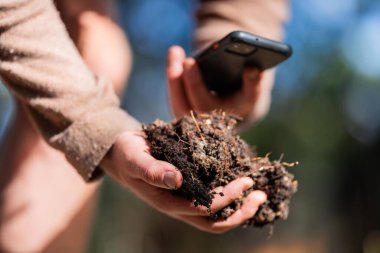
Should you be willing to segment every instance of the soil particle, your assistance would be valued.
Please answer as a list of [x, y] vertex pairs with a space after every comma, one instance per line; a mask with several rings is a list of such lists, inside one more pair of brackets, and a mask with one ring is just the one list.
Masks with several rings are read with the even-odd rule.
[[246, 226], [261, 227], [268, 224], [272, 224], [276, 219], [286, 219], [288, 215], [290, 197], [297, 191], [297, 183], [294, 179], [293, 175], [288, 172], [285, 167], [291, 167], [297, 164], [278, 161], [271, 161], [268, 156], [258, 157], [252, 148], [236, 134], [236, 125], [239, 120], [236, 116], [219, 111], [215, 111], [210, 114], [199, 114], [191, 112], [191, 116], [186, 116], [171, 123], [167, 123], [158, 120], [143, 127], [152, 155], [157, 159], [166, 161], [176, 166], [182, 174], [183, 182], [182, 187], [172, 192], [177, 195], [192, 201], [195, 206], [200, 205], [210, 208], [215, 194], [220, 194], [212, 191], [216, 187], [225, 185], [237, 178], [247, 176], [252, 178], [254, 182], [253, 187], [244, 193], [242, 197], [236, 200], [228, 206], [215, 213], [210, 213], [210, 218], [214, 220], [226, 219], [242, 205], [245, 197], [254, 190], [263, 190], [267, 195], [267, 201], [263, 204], [252, 218], [246, 222]]

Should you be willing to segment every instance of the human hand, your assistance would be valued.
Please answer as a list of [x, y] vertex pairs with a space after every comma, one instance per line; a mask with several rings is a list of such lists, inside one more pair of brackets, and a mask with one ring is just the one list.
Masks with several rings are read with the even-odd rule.
[[[242, 224], [249, 219], [253, 217], [258, 208], [266, 199], [266, 195], [260, 191], [254, 191], [248, 195], [240, 209], [235, 212], [225, 221], [212, 221], [209, 217], [210, 214], [206, 207], [200, 206], [196, 207], [189, 201], [173, 195], [168, 189], [176, 189], [180, 187], [182, 183], [182, 177], [180, 172], [172, 165], [166, 162], [157, 160], [149, 154], [149, 149], [141, 133], [137, 132], [124, 132], [118, 136], [104, 164], [107, 173], [119, 183], [134, 193], [147, 203], [156, 209], [174, 218], [178, 219], [195, 227], [201, 230], [214, 233], [222, 233], [234, 228]], [[211, 206], [211, 212], [213, 213], [223, 208], [241, 196], [244, 191], [252, 187], [253, 183], [252, 179], [248, 178], [240, 178], [223, 187], [218, 187], [212, 191], [222, 192], [224, 196], [216, 195]]]
[[190, 110], [201, 112], [208, 112], [214, 109], [219, 109], [236, 114], [245, 118], [249, 118], [253, 120], [259, 119], [267, 113], [271, 98], [271, 91], [273, 83], [273, 72], [269, 71], [261, 72], [257, 69], [251, 68], [245, 68], [243, 75], [243, 82], [242, 89], [226, 97], [221, 98], [209, 91], [203, 81], [195, 60], [192, 58], [187, 58], [183, 49], [178, 46], [174, 46], [169, 49], [167, 61], [167, 72], [169, 96], [170, 102], [174, 116], [179, 117], [188, 114]]

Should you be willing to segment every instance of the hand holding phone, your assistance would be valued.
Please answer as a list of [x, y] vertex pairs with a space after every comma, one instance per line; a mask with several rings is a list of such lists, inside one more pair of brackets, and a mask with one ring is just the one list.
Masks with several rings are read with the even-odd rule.
[[[249, 118], [248, 122], [256, 121], [263, 117], [267, 112], [269, 108], [271, 97], [270, 95], [273, 82], [273, 71], [266, 71], [262, 72], [257, 68], [242, 67], [237, 74], [237, 78], [244, 80], [236, 84], [242, 88], [236, 88], [236, 86], [232, 86], [233, 92], [227, 91], [222, 95], [216, 96], [214, 92], [210, 92], [210, 85], [205, 84], [205, 80], [201, 73], [199, 66], [194, 58], [186, 56], [185, 51], [179, 46], [173, 46], [168, 50], [167, 66], [166, 70], [168, 82], [169, 101], [173, 113], [177, 118], [187, 114], [192, 110], [199, 112], [209, 112], [215, 109], [219, 109], [236, 114], [246, 119]], [[214, 90], [221, 87], [218, 85]], [[226, 73], [219, 72], [221, 75]]]
[[275, 41], [245, 32], [240, 31], [236, 31], [229, 34], [220, 40], [212, 44], [207, 48], [194, 56], [201, 73], [203, 79], [209, 90], [215, 91], [221, 97], [226, 96], [240, 89], [242, 85], [242, 76], [244, 68], [249, 67], [253, 67], [262, 70], [271, 68], [284, 61], [291, 56], [292, 52], [291, 46], [281, 42]]

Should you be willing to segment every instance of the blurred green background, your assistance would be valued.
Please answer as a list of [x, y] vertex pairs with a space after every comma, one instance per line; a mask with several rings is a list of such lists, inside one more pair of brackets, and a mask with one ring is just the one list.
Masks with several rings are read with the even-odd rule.
[[[258, 252], [351, 252], [380, 253], [380, 21], [380, 1], [362, 0], [304, 0], [291, 2], [292, 17], [286, 27], [286, 41], [293, 46], [294, 56], [278, 68], [271, 110], [265, 119], [245, 132], [243, 136], [251, 145], [256, 146], [261, 156], [271, 151], [273, 160], [284, 154], [284, 161], [299, 161], [300, 165], [292, 170], [299, 182], [299, 190], [292, 200], [289, 220], [277, 222], [272, 238], [267, 239], [267, 229], [238, 229], [223, 235], [212, 235], [198, 231], [157, 212], [108, 179], [104, 185], [88, 252], [174, 253], [179, 252], [235, 252], [239, 253]], [[165, 83], [165, 58], [168, 47], [173, 44], [182, 45], [191, 54], [191, 34], [194, 27], [193, 13], [197, 6], [197, 1], [179, 0], [119, 0], [120, 22], [128, 34], [133, 46], [135, 59], [133, 72], [123, 104], [128, 111], [143, 122], [149, 122], [158, 117], [166, 120], [170, 120]], [[9, 119], [12, 115], [12, 100], [4, 87], [0, 85], [0, 134], [2, 135]]]

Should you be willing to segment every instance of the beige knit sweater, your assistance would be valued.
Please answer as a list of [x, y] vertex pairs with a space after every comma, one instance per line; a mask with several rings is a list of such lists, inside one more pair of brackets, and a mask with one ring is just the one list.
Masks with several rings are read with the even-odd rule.
[[[119, 101], [109, 82], [93, 75], [84, 63], [73, 43], [70, 39], [55, 7], [52, 0], [0, 0], [0, 76], [18, 100], [26, 106], [33, 121], [49, 144], [63, 152], [69, 161], [86, 181], [96, 178], [100, 171], [98, 167], [101, 161], [114, 142], [116, 135], [125, 130], [135, 128], [139, 124], [119, 107]], [[233, 30], [244, 30], [272, 38], [277, 39], [281, 38], [282, 23], [287, 19], [287, 0], [202, 0], [197, 17], [199, 24], [195, 32], [195, 42], [200, 46], [219, 38]]]

